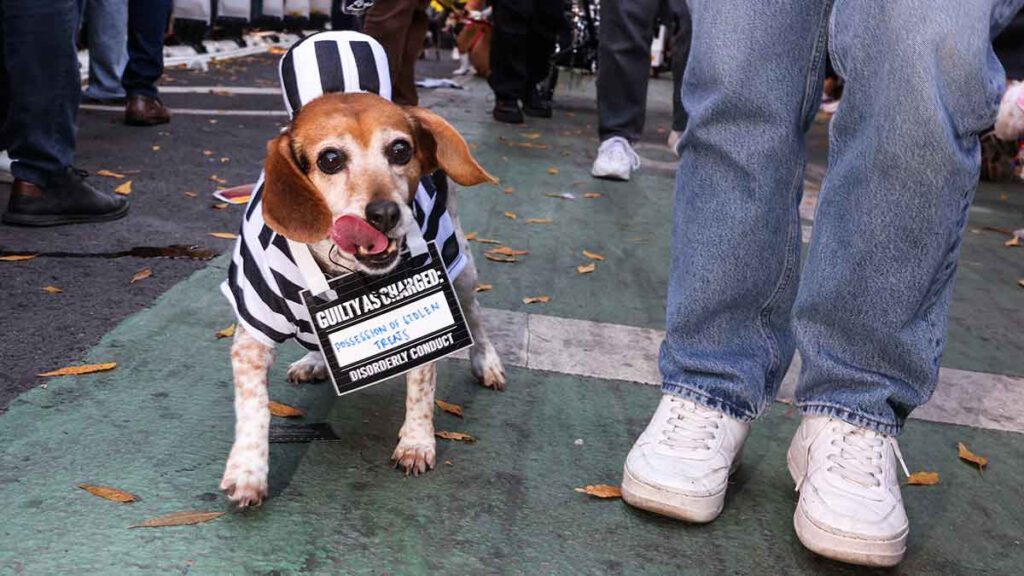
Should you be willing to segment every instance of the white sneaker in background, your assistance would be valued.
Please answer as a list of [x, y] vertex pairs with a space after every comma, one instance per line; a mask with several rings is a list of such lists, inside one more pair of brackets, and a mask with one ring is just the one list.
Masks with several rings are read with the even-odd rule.
[[731, 418], [721, 412], [673, 395], [665, 394], [646, 429], [638, 439], [626, 458], [621, 488], [624, 501], [635, 507], [690, 522], [705, 523], [713, 520], [721, 513], [729, 477], [738, 465], [740, 453], [750, 425]]
[[453, 75], [459, 76], [469, 74], [475, 74], [475, 69], [470, 63], [468, 54], [460, 55], [460, 67], [454, 71], [453, 70]]
[[906, 472], [896, 439], [836, 419], [823, 416], [806, 416], [794, 436], [787, 454], [787, 465], [801, 495], [793, 518], [798, 539], [810, 550], [828, 558], [858, 565], [888, 567], [897, 565], [904, 556], [909, 525], [902, 501], [896, 466], [898, 460]]
[[14, 179], [11, 169], [12, 162], [6, 150], [2, 150], [0, 153], [0, 183], [12, 183]]
[[1024, 82], [1018, 82], [1009, 86], [1003, 96], [995, 125], [995, 134], [1000, 140], [1011, 141], [1024, 137]]
[[667, 141], [667, 145], [674, 154], [678, 157], [680, 153], [678, 147], [680, 141], [682, 137], [683, 132], [681, 131], [672, 130], [669, 134]]
[[632, 171], [640, 167], [640, 159], [626, 139], [616, 136], [607, 139], [601, 143], [591, 171], [593, 177], [629, 181]]

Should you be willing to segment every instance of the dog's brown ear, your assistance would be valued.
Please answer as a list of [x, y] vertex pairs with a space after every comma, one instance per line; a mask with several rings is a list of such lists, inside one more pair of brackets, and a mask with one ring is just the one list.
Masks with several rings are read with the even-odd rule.
[[464, 139], [450, 124], [438, 115], [418, 107], [407, 107], [406, 111], [413, 119], [417, 126], [417, 145], [424, 174], [440, 169], [460, 185], [471, 186], [486, 182], [496, 184], [497, 180], [482, 168], [472, 156]]
[[289, 239], [304, 243], [314, 243], [324, 239], [329, 233], [332, 223], [330, 210], [322, 196], [311, 181], [299, 168], [293, 159], [290, 136], [286, 132], [267, 143], [267, 152], [262, 202], [264, 219], [271, 229]]

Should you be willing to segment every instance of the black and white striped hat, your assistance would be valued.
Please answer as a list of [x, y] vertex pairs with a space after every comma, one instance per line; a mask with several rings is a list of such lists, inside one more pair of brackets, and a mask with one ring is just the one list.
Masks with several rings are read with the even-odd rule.
[[293, 45], [282, 58], [279, 65], [279, 72], [286, 108], [291, 118], [304, 105], [325, 93], [344, 92], [371, 92], [390, 100], [392, 91], [387, 55], [381, 44], [371, 37], [355, 31], [327, 31], [311, 35]]

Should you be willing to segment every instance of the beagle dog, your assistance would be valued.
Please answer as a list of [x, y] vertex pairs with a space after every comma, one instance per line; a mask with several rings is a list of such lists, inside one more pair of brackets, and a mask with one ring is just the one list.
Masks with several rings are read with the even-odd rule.
[[[464, 186], [496, 181], [471, 155], [465, 141], [448, 122], [426, 109], [399, 106], [374, 93], [325, 93], [302, 107], [284, 131], [268, 144], [262, 192], [262, 219], [275, 234], [306, 245], [325, 276], [332, 277], [355, 271], [370, 275], [384, 275], [398, 266], [406, 233], [416, 224], [411, 206], [422, 177], [441, 170], [454, 182]], [[267, 495], [269, 411], [268, 406], [268, 371], [274, 358], [274, 343], [239, 321], [231, 351], [235, 390], [236, 434], [220, 486], [239, 507], [259, 505]], [[433, 421], [436, 366], [432, 363], [408, 371], [405, 418], [391, 460], [407, 474], [417, 475], [435, 467], [435, 442]], [[469, 353], [473, 374], [483, 386], [496, 390], [505, 389], [504, 366], [482, 326], [481, 313], [474, 294], [478, 275], [458, 220], [454, 186], [449, 186], [447, 204], [460, 248], [468, 260], [453, 283], [475, 343]], [[289, 366], [288, 380], [299, 382], [327, 378], [327, 366], [320, 352], [311, 352]], [[235, 254], [244, 249], [242, 238]]]

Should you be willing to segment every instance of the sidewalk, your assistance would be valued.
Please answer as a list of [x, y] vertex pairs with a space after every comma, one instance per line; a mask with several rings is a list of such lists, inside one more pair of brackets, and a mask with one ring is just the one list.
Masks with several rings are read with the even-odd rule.
[[[214, 335], [234, 321], [216, 286], [226, 276], [226, 255], [206, 263], [170, 261], [160, 273], [184, 277], [146, 309], [122, 321], [80, 360], [120, 363], [111, 373], [46, 380], [15, 398], [0, 417], [0, 574], [752, 574], [861, 574], [874, 573], [820, 559], [801, 547], [791, 527], [796, 497], [783, 457], [800, 417], [790, 405], [778, 404], [753, 429], [721, 518], [698, 528], [633, 510], [617, 500], [597, 500], [572, 490], [591, 483], [619, 484], [623, 458], [657, 403], [656, 372], [650, 361], [663, 325], [674, 172], [664, 142], [670, 114], [666, 82], [653, 82], [647, 136], [638, 150], [647, 164], [629, 184], [593, 181], [588, 174], [596, 144], [592, 87], [582, 82], [558, 98], [555, 119], [510, 128], [489, 121], [490, 96], [485, 84], [475, 80], [463, 91], [423, 91], [420, 98], [459, 129], [501, 185], [460, 190], [460, 213], [467, 231], [531, 252], [514, 265], [484, 260], [485, 244], [472, 243], [482, 280], [494, 289], [478, 294], [508, 368], [508, 390], [499, 394], [476, 386], [463, 359], [440, 363], [437, 398], [464, 406], [464, 419], [437, 411], [436, 428], [473, 434], [474, 444], [438, 441], [438, 469], [418, 478], [406, 477], [387, 465], [403, 415], [404, 384], [394, 380], [337, 400], [328, 384], [290, 385], [283, 378], [288, 364], [305, 352], [293, 344], [282, 347], [271, 375], [270, 398], [306, 410], [305, 418], [272, 425], [328, 424], [339, 440], [271, 444], [271, 498], [256, 510], [235, 511], [217, 489], [234, 426], [228, 340]], [[1003, 248], [1004, 235], [983, 228], [1020, 228], [1024, 189], [983, 184], [972, 212], [957, 283], [942, 384], [933, 403], [917, 413], [899, 441], [911, 471], [938, 471], [940, 485], [903, 489], [912, 529], [907, 560], [891, 574], [1016, 574], [1024, 558], [1024, 345], [1019, 338], [1024, 315], [1022, 248]], [[276, 133], [279, 116], [180, 115], [161, 145], [172, 161], [144, 165], [151, 182], [195, 171], [200, 182], [222, 167], [195, 160], [206, 147], [231, 156], [229, 181], [257, 175], [264, 141]], [[235, 229], [241, 209], [189, 213], [179, 191], [141, 187], [135, 198], [144, 209], [130, 217], [117, 241], [165, 245], [168, 234], [209, 245], [208, 232]], [[270, 86], [273, 59], [254, 56], [208, 73], [172, 73], [172, 86]], [[225, 95], [178, 92], [165, 98], [175, 109], [280, 111], [275, 94]], [[39, 290], [53, 261], [42, 257], [0, 269], [12, 279], [0, 293]], [[808, 233], [825, 160], [825, 124], [812, 129], [807, 199], [802, 214]], [[133, 523], [184, 510], [225, 511], [225, 515], [204, 525], [128, 530]], [[142, 499], [126, 505], [101, 500], [75, 487], [81, 483], [115, 486]], [[956, 457], [958, 441], [991, 460], [983, 475]], [[84, 112], [83, 131], [107, 129], [112, 113]], [[37, 238], [0, 228], [0, 247], [26, 246]], [[583, 249], [605, 256], [592, 274], [578, 275]], [[550, 295], [547, 304], [524, 305], [522, 297]], [[97, 276], [120, 260], [88, 264]], [[549, 224], [528, 224], [529, 218], [551, 218]], [[112, 133], [109, 150], [125, 145]]]

